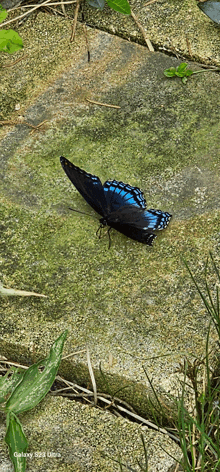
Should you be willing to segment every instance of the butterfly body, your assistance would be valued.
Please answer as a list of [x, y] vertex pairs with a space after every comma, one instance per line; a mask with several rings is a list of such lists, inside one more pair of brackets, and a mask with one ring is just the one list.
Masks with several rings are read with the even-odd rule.
[[62, 167], [69, 178], [79, 192], [90, 206], [101, 216], [100, 221], [101, 226], [108, 226], [115, 229], [125, 235], [133, 239], [148, 245], [152, 245], [153, 240], [157, 236], [151, 231], [164, 229], [169, 223], [171, 216], [168, 212], [164, 212], [152, 209], [146, 210], [146, 202], [142, 191], [137, 187], [133, 187], [128, 184], [115, 180], [107, 181], [102, 185], [100, 179], [96, 176], [88, 173], [73, 164], [62, 156], [60, 159]]

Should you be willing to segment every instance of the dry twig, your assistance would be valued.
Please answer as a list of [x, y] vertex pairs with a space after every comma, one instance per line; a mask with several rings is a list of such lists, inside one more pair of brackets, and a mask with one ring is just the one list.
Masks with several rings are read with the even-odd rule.
[[147, 36], [143, 27], [140, 23], [133, 11], [131, 9], [131, 16], [132, 16], [134, 20], [141, 32], [147, 45], [150, 52], [154, 52], [154, 49], [152, 44], [150, 40]]
[[97, 390], [95, 378], [93, 371], [88, 347], [87, 348], [87, 362], [90, 376], [93, 388], [94, 400], [94, 404], [96, 407], [97, 403]]
[[144, 3], [143, 7], [147, 6], [156, 2], [158, 0], [152, 0], [148, 1], [145, 5]]
[[92, 100], [91, 100], [87, 98], [85, 99], [90, 103], [106, 107], [114, 108], [118, 109], [122, 108], [120, 106], [108, 104]]
[[[40, 3], [34, 6], [29, 10], [21, 15], [18, 16], [10, 20], [4, 22], [0, 24], [0, 28], [11, 23], [21, 19], [28, 15], [34, 11], [48, 4], [52, 1], [50, 0], [46, 0], [42, 3]], [[73, 1], [62, 2], [65, 3], [76, 3], [76, 0], [71, 0]], [[57, 3], [60, 4], [60, 3], [61, 2]], [[7, 10], [10, 11], [12, 10]]]
[[70, 41], [72, 42], [74, 40], [76, 28], [77, 21], [78, 15], [80, 4], [80, 0], [77, 0], [75, 11], [75, 13], [72, 25], [72, 31]]
[[34, 125], [24, 121], [20, 120], [2, 120], [1, 122], [0, 120], [0, 125], [14, 125], [23, 124], [28, 126], [32, 128], [31, 134], [40, 128], [47, 120], [45, 120], [37, 125]]
[[83, 28], [85, 37], [87, 49], [88, 57], [88, 62], [90, 62], [90, 54], [89, 45], [86, 26], [83, 22], [83, 26], [82, 24]]
[[[160, 427], [142, 417], [134, 412], [134, 410], [122, 400], [114, 397], [113, 401], [110, 395], [100, 394], [99, 395], [96, 391], [97, 399], [98, 400], [106, 405], [105, 410], [107, 406], [111, 406], [114, 401], [114, 411], [122, 415], [126, 414], [128, 418], [130, 417], [134, 420], [155, 430], [173, 439], [177, 442], [179, 442], [178, 437], [163, 428]], [[50, 392], [51, 395], [55, 395], [60, 394], [66, 390], [71, 389], [77, 394], [73, 396], [79, 396], [88, 402], [88, 397], [94, 397], [95, 401], [95, 394], [94, 392], [69, 381], [57, 375], [55, 380], [64, 383], [68, 388], [63, 388]], [[19, 367], [24, 369], [28, 369], [28, 367], [15, 362], [10, 362], [3, 358], [0, 358], [0, 364]], [[130, 410], [122, 406], [123, 405], [127, 406]], [[69, 397], [68, 393], [64, 395]], [[106, 398], [110, 396], [110, 399]], [[87, 359], [88, 362], [88, 356]]]
[[4, 68], [8, 68], [12, 67], [18, 63], [18, 62], [22, 61], [22, 60], [27, 58], [28, 57], [27, 53], [26, 55], [21, 57], [12, 63], [11, 64], [7, 64], [0, 67]]
[[[130, 417], [144, 425], [146, 425], [151, 428], [162, 433], [178, 442], [179, 442], [179, 438], [163, 428], [158, 427], [158, 426], [142, 417], [117, 404], [118, 405], [114, 404], [114, 408], [118, 410], [119, 413], [125, 414], [129, 417], [130, 415]], [[58, 375], [55, 379], [62, 382], [68, 386], [73, 389], [76, 389], [92, 397], [95, 396], [93, 392], [87, 389], [76, 384], [66, 380]], [[99, 394], [98, 393], [97, 398], [98, 400], [107, 405], [108, 405], [112, 404], [112, 400], [108, 400], [105, 395]], [[54, 391], [50, 393], [53, 395], [56, 395], [56, 391]], [[115, 398], [114, 398], [115, 403], [119, 399]], [[120, 402], [122, 402], [121, 399]]]
[[23, 18], [27, 15], [28, 15], [32, 12], [39, 8], [40, 8], [45, 5], [49, 3], [52, 0], [47, 0], [43, 3], [41, 3], [37, 5], [30, 10], [21, 15], [20, 15], [17, 17], [7, 21], [3, 23], [1, 23], [0, 28], [6, 25], [18, 20], [19, 19]]

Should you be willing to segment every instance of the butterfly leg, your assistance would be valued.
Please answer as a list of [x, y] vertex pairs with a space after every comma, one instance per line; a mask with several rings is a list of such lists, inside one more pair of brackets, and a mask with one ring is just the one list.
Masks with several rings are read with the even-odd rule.
[[96, 230], [96, 235], [100, 240], [102, 236], [101, 235], [103, 226], [101, 223], [97, 231]]
[[[102, 234], [102, 229], [107, 225], [100, 224], [100, 225], [97, 231], [96, 230], [96, 235], [100, 240], [102, 236], [105, 236], [103, 235]], [[112, 228], [110, 226], [107, 231], [103, 234], [108, 234], [109, 242], [109, 250], [111, 246], [111, 241], [110, 232]]]

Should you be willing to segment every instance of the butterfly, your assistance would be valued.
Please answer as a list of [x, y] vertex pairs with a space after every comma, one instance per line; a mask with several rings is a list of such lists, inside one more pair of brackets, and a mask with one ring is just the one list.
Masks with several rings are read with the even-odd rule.
[[103, 185], [98, 177], [87, 172], [76, 166], [64, 157], [60, 156], [60, 161], [63, 168], [68, 177], [76, 188], [86, 201], [101, 217], [99, 220], [100, 224], [98, 231], [105, 226], [109, 226], [108, 235], [109, 233], [109, 248], [111, 243], [109, 231], [113, 228], [132, 239], [151, 246], [156, 236], [152, 230], [163, 230], [168, 224], [172, 215], [167, 212], [151, 209], [147, 210], [144, 196], [141, 190], [137, 187], [131, 186], [120, 181], [112, 180], [106, 181]]

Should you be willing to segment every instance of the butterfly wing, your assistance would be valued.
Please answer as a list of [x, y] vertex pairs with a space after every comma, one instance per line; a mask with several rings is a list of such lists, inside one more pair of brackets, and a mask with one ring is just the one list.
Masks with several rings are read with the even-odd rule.
[[99, 178], [96, 176], [88, 173], [71, 163], [70, 161], [65, 158], [61, 156], [60, 161], [63, 168], [68, 177], [79, 192], [90, 206], [99, 214], [104, 217], [106, 213], [107, 204], [102, 184]]
[[153, 241], [157, 236], [152, 232], [148, 230], [136, 228], [135, 226], [131, 225], [127, 225], [121, 224], [120, 227], [115, 227], [115, 229], [129, 238], [147, 245], [151, 246], [153, 245]]
[[108, 215], [106, 219], [107, 224], [127, 236], [133, 239], [152, 246], [153, 239], [157, 236], [153, 233], [153, 230], [164, 229], [167, 225], [171, 217], [169, 213], [158, 210], [151, 209], [149, 210], [146, 209], [146, 202], [143, 194], [139, 188], [113, 180], [104, 183], [103, 187], [107, 203]]
[[104, 191], [107, 203], [109, 213], [113, 212], [125, 206], [131, 205], [139, 208], [146, 209], [146, 202], [143, 194], [141, 190], [137, 187], [133, 187], [128, 184], [114, 180], [112, 181], [106, 181], [103, 186]]
[[125, 206], [113, 212], [108, 216], [107, 221], [108, 225], [112, 227], [123, 234], [133, 239], [148, 245], [152, 245], [153, 241], [156, 236], [153, 231], [154, 230], [164, 229], [168, 224], [171, 217], [169, 213], [158, 210], [144, 210], [140, 208], [133, 206]]
[[166, 228], [172, 216], [172, 215], [167, 212], [164, 212], [160, 210], [159, 210], [150, 209], [143, 212], [140, 220], [144, 222], [145, 220], [149, 229], [157, 230], [161, 230]]
[[130, 205], [121, 207], [121, 208], [113, 212], [108, 216], [107, 220], [107, 224], [118, 231], [132, 239], [136, 240], [145, 244], [152, 245], [153, 240], [156, 236], [153, 232], [151, 228], [148, 228], [147, 222], [142, 218], [143, 209]]

